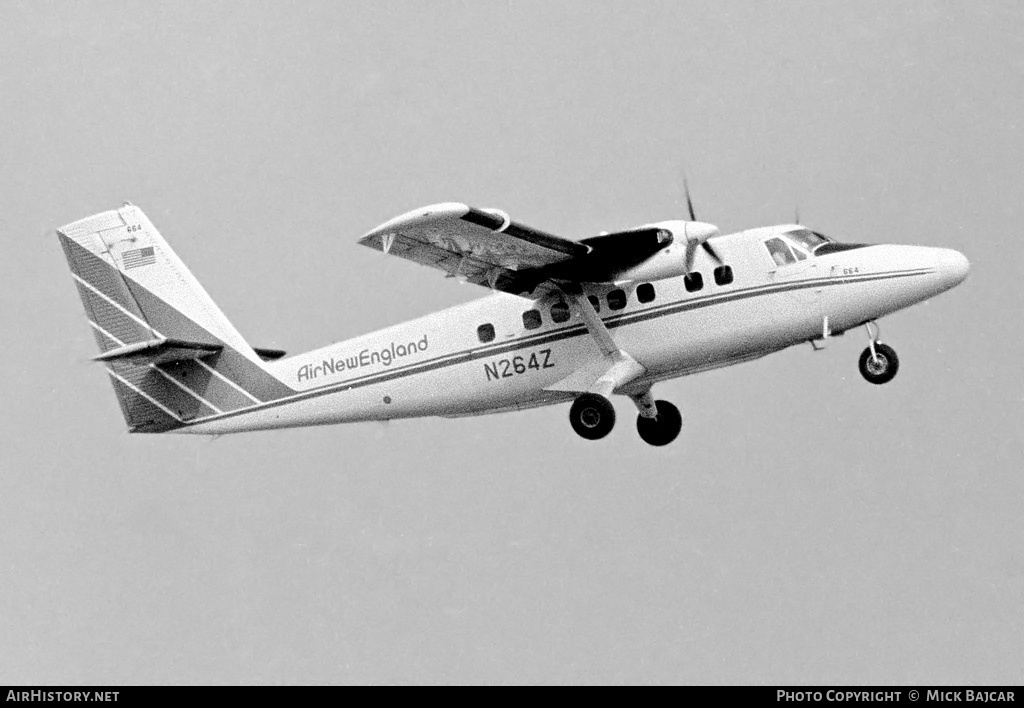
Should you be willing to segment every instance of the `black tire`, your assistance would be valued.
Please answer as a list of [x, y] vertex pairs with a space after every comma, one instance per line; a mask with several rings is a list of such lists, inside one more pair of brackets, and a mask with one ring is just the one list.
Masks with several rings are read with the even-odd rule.
[[682, 417], [678, 408], [670, 402], [658, 399], [655, 403], [657, 410], [657, 417], [652, 419], [638, 416], [636, 425], [639, 436], [647, 443], [654, 446], [664, 446], [675, 440], [681, 431], [682, 425]]
[[878, 359], [873, 359], [870, 346], [861, 353], [859, 364], [859, 368], [862, 375], [868, 382], [878, 385], [887, 383], [895, 377], [899, 368], [899, 360], [895, 350], [887, 345], [876, 342], [874, 346]]
[[615, 411], [610, 401], [602, 395], [591, 393], [583, 393], [575, 400], [570, 410], [569, 418], [574, 431], [583, 438], [590, 440], [601, 439], [610, 433], [615, 423]]

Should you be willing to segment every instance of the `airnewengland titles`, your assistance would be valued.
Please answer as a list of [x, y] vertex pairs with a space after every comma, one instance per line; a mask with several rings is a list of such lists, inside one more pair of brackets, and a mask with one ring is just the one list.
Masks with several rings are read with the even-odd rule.
[[426, 351], [429, 345], [427, 334], [418, 341], [412, 341], [407, 344], [398, 344], [391, 342], [389, 346], [378, 350], [372, 350], [366, 347], [356, 355], [344, 357], [331, 357], [324, 359], [318, 364], [305, 364], [299, 368], [297, 375], [298, 381], [312, 380], [324, 375], [341, 373], [347, 370], [353, 370], [375, 364], [381, 364], [389, 366], [398, 359], [417, 353]]

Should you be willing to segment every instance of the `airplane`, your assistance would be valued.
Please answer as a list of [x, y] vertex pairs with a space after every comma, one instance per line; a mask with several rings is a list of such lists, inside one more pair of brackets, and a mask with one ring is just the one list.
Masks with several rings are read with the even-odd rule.
[[290, 427], [435, 416], [475, 416], [570, 402], [569, 421], [576, 434], [590, 441], [606, 437], [616, 422], [611, 395], [627, 396], [637, 406], [636, 432], [649, 445], [664, 446], [680, 435], [682, 415], [673, 403], [655, 399], [651, 388], [661, 381], [749, 361], [805, 342], [820, 350], [827, 339], [864, 326], [869, 341], [859, 360], [860, 373], [871, 384], [886, 384], [896, 375], [900, 363], [894, 348], [879, 341], [877, 319], [953, 288], [967, 277], [970, 262], [956, 250], [905, 245], [842, 243], [794, 222], [721, 235], [716, 226], [696, 220], [687, 188], [689, 216], [574, 240], [529, 227], [499, 211], [446, 202], [415, 209], [375, 227], [358, 241], [366, 247], [443, 271], [446, 276], [491, 289], [485, 297], [291, 357], [279, 350], [253, 347], [243, 338], [141, 210], [130, 203], [62, 226], [57, 232], [101, 353], [93, 358], [105, 365], [130, 432], [220, 434]]

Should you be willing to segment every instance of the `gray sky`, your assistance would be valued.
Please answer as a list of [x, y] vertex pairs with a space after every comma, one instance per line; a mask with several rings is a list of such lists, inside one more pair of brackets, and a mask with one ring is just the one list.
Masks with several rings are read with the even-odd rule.
[[[597, 683], [1020, 683], [1024, 678], [1024, 483], [1022, 477], [1021, 193], [1024, 186], [1024, 8], [1017, 2], [714, 3], [710, 10], [674, 2], [155, 3], [4, 2], [0, 7], [0, 236], [8, 254], [0, 263], [4, 405], [0, 407], [0, 683], [590, 682]], [[870, 386], [856, 372], [864, 335], [853, 331], [818, 354], [803, 346], [746, 365], [670, 382], [657, 391], [684, 409], [685, 431], [668, 449], [648, 448], [633, 431], [631, 403], [619, 400], [620, 425], [605, 442], [585, 443], [569, 429], [566, 407], [469, 420], [423, 420], [272, 432], [220, 438], [128, 436], [106, 375], [88, 359], [95, 347], [53, 228], [129, 200], [141, 206], [251, 343], [301, 351], [476, 297], [482, 292], [354, 244], [362, 233], [409, 208], [446, 199], [502, 208], [525, 223], [573, 238], [684, 214], [679, 174], [685, 162], [700, 218], [730, 230], [791, 220], [798, 202], [804, 223], [842, 240], [957, 247], [973, 261], [971, 279], [951, 293], [882, 321], [882, 336], [901, 354], [902, 372], [888, 387]]]

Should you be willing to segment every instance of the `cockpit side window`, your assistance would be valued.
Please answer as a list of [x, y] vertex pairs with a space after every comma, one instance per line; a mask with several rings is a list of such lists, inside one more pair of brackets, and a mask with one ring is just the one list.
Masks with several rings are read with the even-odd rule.
[[796, 259], [787, 243], [780, 238], [775, 237], [766, 241], [765, 245], [775, 264], [780, 266], [795, 263]]

